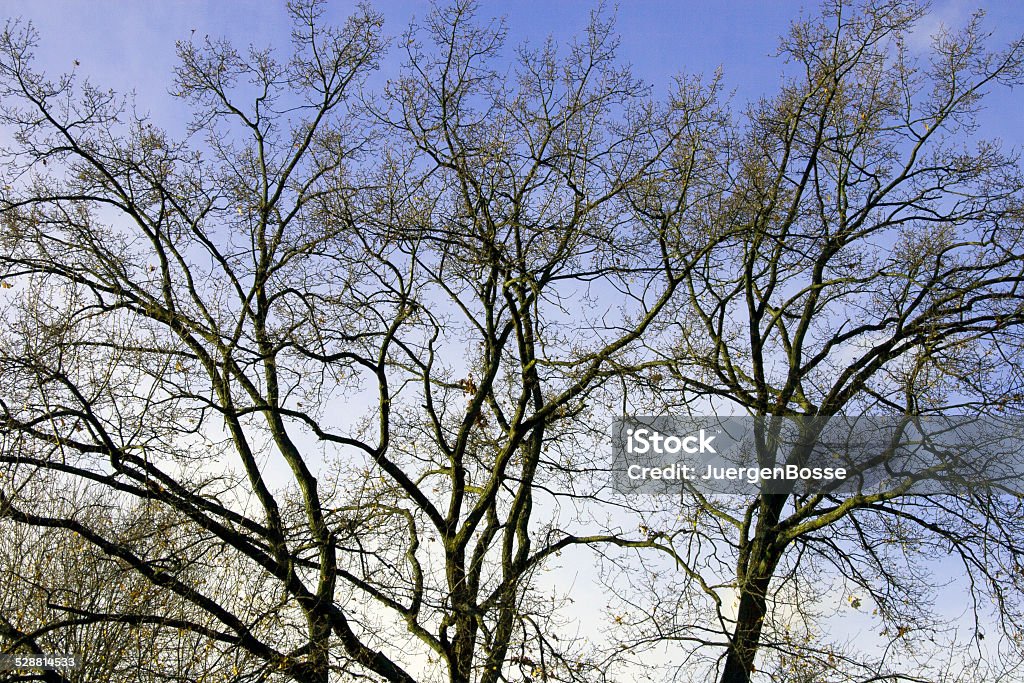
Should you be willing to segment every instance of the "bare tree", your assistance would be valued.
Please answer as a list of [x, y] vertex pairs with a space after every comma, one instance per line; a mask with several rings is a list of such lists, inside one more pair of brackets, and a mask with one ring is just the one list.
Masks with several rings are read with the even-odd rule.
[[[0, 544], [2, 576], [0, 638], [4, 652], [40, 654], [49, 653], [75, 654], [81, 666], [61, 673], [30, 674], [24, 670], [0, 673], [0, 680], [115, 681], [128, 679], [152, 681], [250, 680], [256, 668], [240, 653], [209, 637], [215, 627], [209, 618], [175, 593], [152, 583], [121, 561], [64, 527], [30, 526], [5, 520]], [[216, 595], [221, 605], [252, 609], [261, 604], [268, 615], [274, 609], [273, 587], [235, 572], [216, 547], [205, 543], [187, 518], [150, 500], [133, 509], [128, 501], [111, 498], [104, 500], [74, 488], [47, 489], [30, 482], [20, 494], [45, 501], [51, 514], [74, 520], [139, 554], [152, 554], [160, 571], [172, 572]], [[199, 623], [208, 629], [204, 634], [194, 632]]]
[[[33, 32], [9, 23], [0, 43], [0, 120], [12, 136], [0, 168], [0, 316], [0, 515], [21, 547], [58, 542], [90, 559], [30, 575], [8, 558], [0, 571], [33, 611], [2, 633], [4, 650], [28, 651], [116, 633], [136, 638], [119, 656], [141, 665], [147, 653], [167, 656], [144, 670], [146, 678], [322, 681], [377, 677], [392, 681], [603, 680], [628, 671], [647, 646], [690, 645], [681, 675], [748, 682], [759, 660], [768, 680], [921, 680], [930, 671], [809, 638], [816, 591], [832, 582], [860, 590], [849, 598], [876, 610], [894, 648], [928, 638], [939, 619], [927, 611], [927, 553], [941, 547], [962, 561], [975, 601], [992, 597], [1009, 636], [1020, 621], [1021, 497], [988, 494], [911, 496], [901, 487], [874, 494], [652, 500], [620, 496], [607, 488], [605, 430], [612, 414], [719, 407], [767, 417], [1019, 411], [1022, 176], [1017, 158], [990, 142], [967, 146], [984, 92], [1021, 80], [1021, 43], [997, 53], [985, 48], [980, 21], [937, 37], [930, 55], [916, 58], [903, 41], [924, 10], [882, 1], [829, 3], [821, 17], [799, 22], [781, 46], [792, 73], [778, 94], [735, 116], [720, 102], [718, 79], [681, 78], [662, 102], [615, 60], [615, 36], [600, 12], [571, 46], [522, 47], [507, 60], [503, 24], [479, 20], [471, 2], [438, 7], [399, 40], [405, 66], [373, 97], [368, 80], [385, 49], [379, 15], [363, 7], [340, 28], [325, 24], [320, 3], [294, 4], [291, 55], [215, 42], [182, 43], [174, 90], [195, 112], [187, 137], [175, 141], [123, 98], [69, 75], [52, 81], [32, 69]], [[565, 552], [629, 561], [611, 591], [631, 604], [610, 619], [608, 644], [576, 637], [570, 595], [546, 592], [539, 574]], [[93, 570], [96, 582], [68, 578]]]
[[[53, 601], [6, 646], [22, 649], [61, 629], [119, 623], [166, 645], [182, 676], [196, 675], [189, 649], [205, 651], [195, 666], [226, 680], [336, 681], [372, 675], [389, 680], [596, 680], [605, 675], [583, 643], [558, 629], [565, 606], [536, 590], [535, 573], [566, 547], [594, 544], [656, 546], [569, 515], [606, 458], [586, 450], [605, 429], [594, 405], [634, 363], [647, 331], [657, 329], [684, 277], [688, 256], [717, 192], [716, 151], [725, 124], [713, 82], [685, 81], [664, 104], [614, 60], [615, 36], [599, 14], [563, 56], [553, 44], [521, 50], [514, 65], [499, 59], [505, 28], [476, 21], [471, 3], [438, 8], [402, 39], [407, 65], [378, 100], [355, 97], [383, 51], [379, 17], [365, 7], [338, 29], [323, 24], [321, 4], [292, 5], [294, 53], [282, 60], [271, 50], [238, 51], [224, 42], [182, 43], [174, 91], [195, 107], [189, 137], [176, 142], [119, 96], [67, 75], [53, 82], [32, 70], [33, 33], [13, 22], [2, 37], [2, 120], [15, 140], [4, 152], [0, 273], [6, 305], [0, 351], [4, 437], [0, 512], [10, 525], [46, 530], [115, 564], [147, 599], [96, 605], [84, 596]], [[127, 529], [86, 512], [93, 497], [142, 516]], [[74, 490], [65, 506], [30, 491]]]
[[[633, 384], [636, 406], [713, 406], [728, 413], [770, 417], [857, 415], [1018, 415], [1021, 408], [1021, 355], [1024, 179], [1018, 154], [975, 136], [982, 97], [995, 87], [1019, 85], [1024, 74], [1024, 41], [997, 52], [987, 48], [980, 13], [966, 27], [934, 35], [930, 52], [915, 55], [907, 40], [927, 9], [907, 2], [827, 2], [821, 15], [797, 22], [780, 46], [790, 74], [778, 94], [748, 107], [720, 157], [729, 185], [719, 198], [713, 233], [723, 235], [685, 272], [686, 301], [678, 303], [679, 333], [653, 345], [661, 391], [652, 389], [649, 373]], [[952, 489], [914, 496], [909, 477], [888, 488], [845, 495], [760, 495], [749, 499], [689, 497], [643, 523], [668, 537], [691, 573], [672, 583], [643, 583], [652, 594], [680, 596], [671, 602], [628, 594], [632, 638], [656, 643], [675, 638], [705, 660], [721, 683], [752, 681], [761, 667], [766, 680], [854, 681], [938, 679], [916, 647], [932, 654], [949, 618], [932, 608], [936, 563], [956, 560], [965, 579], [957, 599], [975, 619], [973, 642], [980, 653], [990, 604], [1013, 666], [1021, 655], [1023, 537], [1021, 489]], [[822, 637], [820, 596], [829, 595], [875, 617], [865, 621], [881, 629], [881, 646], [873, 653], [865, 637], [850, 645]], [[759, 461], [770, 466], [779, 454], [766, 433], [759, 434]]]

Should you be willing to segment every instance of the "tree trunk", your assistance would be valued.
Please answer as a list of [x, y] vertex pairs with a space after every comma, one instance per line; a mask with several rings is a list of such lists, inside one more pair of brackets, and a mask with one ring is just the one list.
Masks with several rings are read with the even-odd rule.
[[767, 575], [759, 576], [745, 585], [741, 590], [737, 621], [730, 647], [728, 651], [720, 683], [748, 683], [754, 668], [753, 663], [759, 641], [766, 609], [766, 593], [771, 580], [771, 571]]

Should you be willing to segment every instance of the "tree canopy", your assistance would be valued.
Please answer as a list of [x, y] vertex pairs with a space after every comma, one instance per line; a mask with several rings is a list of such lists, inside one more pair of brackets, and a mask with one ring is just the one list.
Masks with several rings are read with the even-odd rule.
[[[926, 9], [896, 0], [832, 1], [796, 23], [779, 44], [787, 75], [775, 94], [735, 111], [719, 77], [681, 76], [662, 98], [617, 59], [614, 23], [600, 10], [572, 45], [505, 46], [506, 28], [468, 0], [439, 6], [391, 45], [369, 5], [335, 27], [318, 1], [292, 3], [290, 49], [242, 48], [214, 39], [182, 41], [172, 89], [194, 112], [186, 135], [176, 140], [126, 97], [71, 74], [51, 78], [33, 69], [34, 30], [13, 20], [0, 37], [0, 299], [0, 653], [80, 653], [82, 671], [42, 673], [44, 680], [247, 681], [611, 681], [655, 674], [677, 680], [854, 681], [987, 680], [1024, 654], [1024, 519], [1020, 489], [913, 492], [907, 480], [870, 492], [736, 496], [634, 497], [609, 485], [608, 427], [617, 415], [717, 412], [771, 418], [845, 415], [1018, 415], [1024, 399], [1021, 370], [1024, 185], [1018, 154], [980, 136], [975, 121], [986, 93], [1024, 79], [1024, 42], [989, 47], [980, 14], [961, 30], [939, 33], [925, 55], [905, 45]], [[931, 604], [939, 557], [959, 563], [979, 662], [935, 658], [952, 620]], [[877, 649], [829, 633], [823, 593], [832, 590], [882, 633]], [[581, 626], [565, 564], [600, 568], [607, 620]], [[388, 49], [403, 53], [403, 66], [378, 88], [372, 79]], [[996, 651], [982, 644], [989, 624], [1003, 634]]]

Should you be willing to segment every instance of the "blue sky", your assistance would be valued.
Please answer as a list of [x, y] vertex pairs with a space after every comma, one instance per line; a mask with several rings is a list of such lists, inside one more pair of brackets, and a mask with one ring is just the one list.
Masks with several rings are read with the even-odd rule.
[[[227, 37], [237, 44], [287, 45], [288, 23], [282, 2], [173, 0], [161, 2], [38, 0], [32, 3], [0, 0], [0, 8], [6, 17], [20, 16], [32, 22], [40, 32], [37, 67], [54, 77], [79, 62], [78, 71], [98, 85], [122, 91], [135, 90], [140, 108], [151, 112], [155, 124], [179, 133], [187, 112], [167, 93], [175, 60], [175, 40], [196, 36]], [[819, 3], [793, 0], [621, 1], [617, 23], [622, 42], [619, 58], [634, 65], [636, 74], [664, 93], [676, 73], [710, 73], [721, 65], [728, 90], [735, 90], [737, 109], [748, 99], [774, 92], [782, 74], [783, 62], [772, 58], [778, 37], [805, 6], [811, 12]], [[516, 2], [482, 2], [481, 14], [507, 17], [512, 45], [528, 40], [537, 44], [550, 34], [563, 44], [586, 25], [588, 12], [596, 5], [590, 0], [523, 0]], [[965, 23], [974, 9], [985, 8], [995, 44], [1005, 43], [1024, 32], [1024, 0], [936, 0], [916, 39], [918, 48], [927, 46], [927, 35], [944, 24], [956, 27]], [[1022, 92], [999, 92], [989, 100], [981, 134], [1000, 137], [1012, 145], [1024, 146], [1024, 133], [1020, 131]], [[391, 0], [373, 3], [385, 16], [385, 31], [394, 37], [403, 31], [413, 15], [423, 16], [429, 9], [427, 2]], [[330, 5], [331, 16], [340, 22], [353, 8], [353, 2], [339, 1]], [[397, 56], [384, 63], [385, 76], [395, 71]], [[602, 602], [596, 599], [586, 607], [598, 610]]]
[[[79, 70], [99, 85], [122, 91], [135, 89], [140, 106], [154, 114], [155, 123], [173, 130], [185, 114], [166, 93], [175, 59], [175, 40], [196, 36], [227, 37], [237, 44], [286, 45], [288, 24], [283, 2], [174, 0], [167, 2], [129, 2], [109, 0], [40, 0], [32, 3], [0, 0], [4, 16], [29, 19], [41, 33], [37, 64], [51, 75], [71, 68], [75, 59], [81, 63]], [[617, 25], [622, 41], [619, 57], [633, 65], [638, 75], [664, 93], [674, 75], [684, 71], [709, 73], [721, 65], [737, 105], [775, 89], [784, 65], [773, 57], [778, 36], [801, 11], [814, 11], [819, 3], [794, 0], [652, 0], [619, 3]], [[511, 44], [540, 41], [550, 34], [564, 44], [586, 24], [588, 14], [597, 4], [589, 0], [521, 0], [514, 2], [482, 1], [480, 14], [507, 17]], [[941, 25], [961, 26], [975, 9], [984, 8], [995, 43], [1005, 43], [1024, 32], [1024, 2], [1017, 0], [935, 0], [919, 34], [921, 48], [926, 45], [926, 35]], [[991, 99], [984, 121], [986, 131], [1016, 145], [1024, 144], [1024, 136], [1018, 131], [1020, 93], [1001, 93]], [[422, 0], [389, 0], [373, 3], [384, 15], [386, 34], [399, 35], [413, 16], [424, 16], [430, 5]], [[340, 22], [356, 3], [346, 0], [330, 3], [328, 12]], [[394, 54], [383, 69], [393, 73], [396, 63]]]

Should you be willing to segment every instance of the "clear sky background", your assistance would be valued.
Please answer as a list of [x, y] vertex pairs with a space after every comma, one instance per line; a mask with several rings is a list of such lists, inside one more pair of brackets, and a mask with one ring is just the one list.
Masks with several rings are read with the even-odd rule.
[[[173, 130], [184, 121], [184, 111], [167, 93], [175, 58], [175, 41], [196, 36], [227, 37], [237, 44], [276, 45], [286, 50], [289, 26], [283, 1], [169, 0], [161, 2], [134, 2], [107, 0], [0, 0], [3, 16], [29, 19], [41, 33], [37, 64], [51, 75], [71, 68], [75, 60], [80, 61], [79, 71], [104, 87], [136, 91], [140, 105], [154, 115], [154, 124]], [[721, 65], [738, 110], [745, 101], [775, 91], [783, 68], [782, 61], [773, 57], [779, 36], [802, 11], [815, 11], [819, 4], [813, 0], [644, 0], [618, 3], [618, 30], [622, 38], [620, 58], [634, 65], [637, 75], [665, 93], [674, 75], [681, 72], [709, 74]], [[593, 0], [523, 0], [504, 2], [483, 0], [480, 14], [507, 17], [511, 46], [526, 40], [536, 44], [550, 34], [564, 45], [585, 26], [589, 12], [597, 5]], [[1024, 0], [936, 0], [915, 41], [920, 49], [927, 46], [927, 35], [942, 25], [963, 26], [975, 9], [984, 9], [994, 42], [1001, 45], [1024, 33]], [[991, 99], [983, 122], [988, 136], [997, 136], [1016, 146], [1024, 143], [1020, 127], [1023, 93], [1002, 92]], [[385, 15], [385, 32], [392, 37], [403, 33], [411, 17], [425, 15], [430, 5], [423, 0], [383, 0], [371, 3]], [[328, 14], [339, 22], [356, 6], [351, 0], [331, 1]], [[393, 51], [383, 68], [385, 77], [394, 73], [400, 55]]]
[[[0, 9], [5, 17], [21, 17], [34, 23], [40, 35], [36, 67], [53, 77], [74, 67], [96, 85], [121, 91], [134, 90], [141, 110], [150, 112], [155, 125], [180, 135], [187, 117], [187, 110], [168, 94], [175, 62], [175, 40], [227, 37], [237, 45], [275, 45], [287, 51], [289, 25], [283, 1], [172, 0], [141, 2], [89, 0], [0, 0]], [[814, 0], [640, 0], [619, 3], [617, 28], [621, 36], [620, 59], [633, 65], [636, 75], [653, 85], [656, 93], [667, 92], [676, 73], [710, 73], [722, 66], [727, 89], [733, 91], [736, 110], [752, 99], [775, 92], [785, 65], [774, 57], [779, 36], [804, 9], [814, 12], [819, 3]], [[586, 26], [588, 14], [597, 4], [589, 0], [522, 0], [514, 2], [481, 2], [482, 16], [505, 16], [510, 30], [509, 48], [526, 40], [537, 45], [550, 34], [563, 45]], [[1024, 0], [936, 0], [911, 46], [922, 51], [928, 46], [928, 35], [943, 25], [962, 27], [975, 9], [984, 8], [994, 45], [1004, 44], [1024, 33]], [[1010, 145], [1024, 148], [1024, 90], [1002, 90], [987, 100], [980, 135], [1000, 138]], [[381, 0], [372, 4], [385, 15], [385, 33], [400, 36], [413, 16], [423, 17], [429, 10], [428, 2], [409, 0]], [[339, 22], [354, 9], [353, 1], [339, 0], [329, 4], [330, 17]], [[385, 77], [395, 74], [402, 55], [393, 50], [381, 69]], [[577, 612], [598, 611], [602, 601], [581, 601]], [[590, 577], [577, 574], [582, 583]]]

